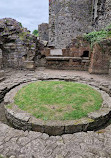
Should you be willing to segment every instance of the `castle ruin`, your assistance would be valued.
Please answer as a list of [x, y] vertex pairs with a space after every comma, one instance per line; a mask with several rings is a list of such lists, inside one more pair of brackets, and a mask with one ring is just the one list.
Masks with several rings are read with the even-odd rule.
[[[87, 70], [91, 73], [98, 73], [100, 74], [105, 73], [109, 73], [110, 63], [110, 53], [109, 53], [111, 48], [108, 44], [109, 39], [103, 42], [104, 43], [100, 42], [101, 45], [105, 44], [104, 45], [103, 47], [107, 47], [107, 49], [104, 48], [99, 47], [99, 44], [94, 46], [92, 50], [89, 43], [85, 42], [82, 36], [83, 36], [84, 33], [88, 33], [93, 31], [100, 30], [110, 24], [111, 24], [110, 19], [111, 21], [111, 1], [109, 0], [50, 0], [49, 3], [49, 42], [48, 44], [49, 48], [42, 52], [42, 56], [45, 56], [46, 62], [46, 67], [56, 69], [62, 69], [83, 70]], [[106, 51], [103, 54], [103, 49]]]
[[76, 38], [76, 37], [85, 33], [88, 33], [94, 30], [98, 30], [105, 27], [106, 25], [110, 24], [111, 14], [111, 1], [109, 0], [50, 0], [49, 5], [49, 46], [52, 46], [56, 48], [64, 48], [70, 43], [72, 39]]
[[[42, 43], [40, 43], [34, 35], [30, 34], [30, 31], [22, 27], [20, 23], [13, 19], [9, 18], [0, 19], [0, 69], [9, 67], [18, 69], [28, 69], [32, 70], [36, 67], [43, 66], [47, 68], [60, 69], [89, 71], [91, 73], [97, 73], [101, 74], [109, 73], [109, 69], [111, 69], [110, 59], [111, 57], [111, 45], [110, 43], [111, 39], [105, 39], [99, 43], [103, 46], [101, 47], [97, 44], [93, 46], [93, 49], [91, 49], [90, 45], [91, 44], [82, 37], [81, 37], [84, 33], [88, 33], [94, 30], [99, 30], [110, 24], [111, 16], [111, 1], [107, 0], [50, 0], [49, 5], [49, 25], [44, 23], [39, 26], [39, 32], [40, 40], [47, 40], [49, 39], [48, 43], [48, 47]], [[49, 37], [47, 36], [49, 31]]]

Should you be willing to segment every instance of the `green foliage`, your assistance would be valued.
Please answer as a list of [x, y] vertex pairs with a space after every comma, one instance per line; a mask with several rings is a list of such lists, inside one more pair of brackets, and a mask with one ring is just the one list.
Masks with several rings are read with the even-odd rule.
[[23, 32], [19, 34], [20, 40], [25, 40], [27, 35], [31, 33], [28, 32]]
[[34, 35], [38, 37], [38, 30], [35, 30], [31, 33]]
[[[87, 85], [72, 82], [56, 81], [40, 81], [32, 83], [31, 83], [26, 86], [23, 87], [16, 95], [14, 99], [14, 105], [16, 105], [21, 109], [30, 113], [37, 118], [39, 118], [45, 120], [72, 120], [81, 118], [87, 116], [88, 113], [97, 110], [101, 107], [102, 103], [102, 99], [101, 94], [92, 88]], [[11, 108], [11, 105], [9, 105], [9, 108]]]
[[21, 22], [19, 22], [19, 26], [22, 27], [23, 27]]
[[89, 43], [90, 41], [91, 47], [96, 43], [98, 43], [104, 39], [111, 37], [111, 25], [108, 25], [106, 28], [99, 31], [95, 31], [88, 34], [86, 34], [84, 35], [85, 41], [86, 39]]

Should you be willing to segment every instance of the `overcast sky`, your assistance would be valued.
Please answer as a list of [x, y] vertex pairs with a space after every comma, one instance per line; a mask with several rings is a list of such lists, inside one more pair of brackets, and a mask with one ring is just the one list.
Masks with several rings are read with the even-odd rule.
[[2, 18], [9, 17], [13, 18], [22, 23], [23, 26], [28, 28], [29, 30], [34, 31], [32, 30], [37, 29], [38, 25], [45, 22], [48, 22], [48, 10], [49, 0], [0, 0], [0, 19]]

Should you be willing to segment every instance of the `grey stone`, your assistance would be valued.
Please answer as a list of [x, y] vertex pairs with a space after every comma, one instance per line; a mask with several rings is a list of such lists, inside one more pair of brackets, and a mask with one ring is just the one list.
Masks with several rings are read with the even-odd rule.
[[103, 28], [107, 25], [110, 24], [111, 14], [111, 9], [110, 5], [111, 3], [109, 0], [103, 1], [93, 1], [86, 0], [82, 1], [82, 0], [77, 1], [61, 0], [55, 1], [50, 1], [49, 12], [49, 46], [52, 46], [56, 48], [64, 48], [70, 43], [72, 42], [70, 41], [78, 36], [80, 36], [84, 33], [88, 33], [92, 31], [93, 29], [96, 30]]

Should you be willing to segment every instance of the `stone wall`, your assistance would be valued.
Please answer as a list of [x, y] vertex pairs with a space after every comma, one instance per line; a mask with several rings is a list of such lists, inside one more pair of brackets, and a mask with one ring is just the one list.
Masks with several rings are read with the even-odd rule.
[[50, 0], [49, 5], [49, 46], [55, 46], [55, 22], [56, 24], [55, 17], [55, 9], [56, 5], [55, 4], [55, 0], [52, 1]]
[[[49, 45], [55, 45], [56, 48], [63, 48], [71, 42], [71, 39], [75, 38], [76, 36], [80, 35], [85, 32], [87, 27], [87, 32], [91, 31], [91, 28], [88, 26], [91, 25], [91, 11], [92, 7], [91, 4], [91, 0], [78, 1], [74, 0], [60, 0], [54, 0], [56, 1], [51, 1], [50, 5], [49, 16], [50, 16], [49, 19]], [[54, 35], [55, 37], [55, 38], [53, 37]]]
[[37, 41], [37, 39], [34, 35], [30, 34], [30, 30], [29, 32], [26, 28], [23, 28], [21, 24], [15, 20], [10, 18], [3, 18], [5, 19], [0, 19], [0, 50], [2, 50], [2, 61], [3, 67], [20, 68], [24, 68], [28, 66], [28, 68], [30, 67], [31, 69], [34, 68], [34, 59], [37, 53], [38, 53], [38, 49], [39, 45], [38, 46], [39, 41]]
[[[90, 52], [91, 52], [90, 48], [90, 44], [81, 37], [79, 37], [75, 39], [65, 48], [63, 49], [52, 49], [46, 48], [41, 52], [43, 57], [45, 57], [46, 61], [45, 63], [45, 67], [52, 69], [60, 69], [75, 70], [79, 70], [84, 71], [88, 70], [89, 66], [90, 58]], [[42, 59], [43, 61], [43, 58]]]
[[40, 41], [48, 41], [49, 39], [49, 29], [48, 31], [49, 27], [47, 23], [42, 23], [42, 24], [38, 26], [38, 30], [39, 36]]
[[2, 50], [0, 48], [0, 70], [2, 67]]
[[0, 48], [0, 82], [5, 79], [5, 74], [3, 70], [2, 71], [3, 66], [2, 57], [2, 50]]
[[[41, 59], [45, 61], [45, 64], [41, 66], [45, 66], [46, 68], [55, 69], [62, 69], [73, 70], [88, 71], [89, 69], [89, 73], [102, 74], [106, 74], [110, 73], [111, 75], [111, 39], [105, 39], [98, 43], [96, 43], [91, 49], [90, 43], [88, 43], [85, 39], [81, 37], [77, 37], [77, 38], [72, 40], [72, 41], [66, 48], [62, 49], [56, 49], [44, 48], [44, 50], [40, 52], [42, 57], [40, 60], [41, 62]], [[41, 63], [38, 64], [41, 65]]]
[[89, 70], [90, 73], [107, 74], [109, 73], [110, 66], [111, 54], [111, 39], [107, 39], [109, 40], [104, 40], [98, 44], [96, 44], [94, 45], [91, 57], [90, 65]]
[[111, 24], [110, 19], [111, 21], [111, 1], [109, 0], [93, 0], [93, 25], [96, 30], [99, 30], [105, 27], [110, 24]]
[[80, 35], [81, 35], [84, 33], [88, 33], [96, 29], [97, 30], [102, 28], [109, 24], [110, 24], [111, 14], [111, 1], [109, 0], [64, 0], [50, 0], [49, 13], [49, 46], [55, 46], [55, 48], [64, 48], [72, 41], [70, 40]]

